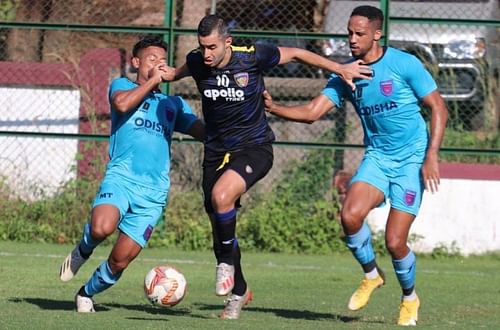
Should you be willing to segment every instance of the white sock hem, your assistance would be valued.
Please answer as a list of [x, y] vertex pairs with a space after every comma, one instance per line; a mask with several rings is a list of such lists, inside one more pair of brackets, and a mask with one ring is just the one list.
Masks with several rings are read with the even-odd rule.
[[402, 300], [407, 301], [411, 301], [416, 300], [417, 297], [416, 292], [414, 289], [410, 295], [404, 295], [402, 296]]
[[377, 278], [379, 274], [376, 266], [373, 270], [367, 273], [365, 273], [365, 276], [366, 278], [371, 280]]

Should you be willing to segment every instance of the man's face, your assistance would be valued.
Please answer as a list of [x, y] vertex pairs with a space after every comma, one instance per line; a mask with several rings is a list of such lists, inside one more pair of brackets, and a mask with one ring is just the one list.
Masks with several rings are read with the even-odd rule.
[[153, 68], [161, 64], [166, 65], [167, 57], [166, 52], [163, 48], [155, 46], [152, 46], [142, 49], [138, 52], [137, 57], [132, 58], [132, 64], [138, 72], [138, 80], [146, 80], [150, 78], [153, 74]]
[[217, 31], [213, 31], [210, 35], [204, 37], [202, 36], [198, 36], [198, 40], [200, 49], [202, 53], [204, 64], [210, 67], [219, 67], [222, 63], [226, 56], [230, 56], [228, 50], [231, 45], [232, 41], [231, 37], [221, 37]]
[[352, 16], [349, 20], [348, 24], [348, 28], [349, 42], [352, 55], [356, 58], [361, 59], [371, 50], [374, 45], [376, 45], [381, 36], [381, 30], [376, 28], [375, 23], [368, 20], [368, 18], [361, 16]]

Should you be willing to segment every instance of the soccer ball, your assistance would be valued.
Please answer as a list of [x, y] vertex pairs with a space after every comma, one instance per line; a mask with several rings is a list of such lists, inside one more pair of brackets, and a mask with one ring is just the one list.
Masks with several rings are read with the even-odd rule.
[[144, 291], [148, 300], [153, 304], [164, 307], [171, 307], [176, 305], [181, 302], [185, 295], [187, 287], [187, 283], [183, 274], [175, 268], [169, 265], [164, 265], [155, 267], [149, 271], [145, 277], [144, 284]]

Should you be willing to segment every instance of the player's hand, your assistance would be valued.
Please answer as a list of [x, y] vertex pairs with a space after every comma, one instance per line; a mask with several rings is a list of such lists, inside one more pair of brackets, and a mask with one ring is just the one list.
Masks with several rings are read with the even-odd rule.
[[163, 71], [161, 68], [167, 65], [164, 63], [160, 63], [151, 68], [148, 74], [148, 79], [152, 79], [153, 80], [158, 84], [162, 82], [162, 79]]
[[424, 183], [425, 189], [430, 192], [433, 193], [438, 191], [438, 187], [440, 183], [440, 177], [438, 161], [438, 157], [437, 153], [433, 152], [428, 152], [425, 160], [422, 167], [422, 176]]
[[264, 103], [265, 111], [272, 113], [272, 108], [274, 104], [273, 101], [272, 97], [268, 91], [266, 89], [263, 93]]
[[352, 90], [355, 90], [356, 86], [352, 80], [356, 78], [361, 79], [372, 79], [372, 69], [368, 66], [363, 64], [361, 60], [358, 60], [353, 62], [342, 65], [342, 68], [338, 74], [342, 80], [343, 80], [350, 86]]
[[160, 66], [159, 69], [162, 73], [161, 75], [162, 81], [163, 82], [169, 82], [175, 80], [176, 73], [176, 69], [165, 64], [164, 64]]

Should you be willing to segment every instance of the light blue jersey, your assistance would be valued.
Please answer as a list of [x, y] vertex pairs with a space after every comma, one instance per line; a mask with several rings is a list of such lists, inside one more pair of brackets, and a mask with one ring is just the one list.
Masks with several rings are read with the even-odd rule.
[[[179, 97], [152, 92], [144, 98], [137, 108], [126, 113], [121, 113], [111, 107], [112, 124], [109, 151], [110, 160], [107, 167], [106, 173], [94, 200], [93, 208], [103, 204], [112, 205], [117, 208], [120, 214], [119, 229], [142, 247], [146, 245], [162, 213], [166, 203], [170, 182], [169, 178], [170, 162], [170, 147], [173, 131], [186, 133], [197, 118], [192, 112], [191, 108]], [[126, 78], [118, 78], [112, 82], [109, 92], [110, 105], [113, 94], [118, 91], [126, 91], [137, 87], [138, 85]]]
[[[159, 93], [150, 93], [136, 109], [124, 114], [111, 107], [111, 115], [112, 123], [109, 150], [109, 161], [106, 172], [106, 177], [117, 177], [142, 186], [161, 191], [168, 191], [170, 184], [169, 176], [170, 164], [170, 148], [172, 135], [175, 130], [185, 134], [197, 119], [189, 106], [181, 97], [171, 96]], [[111, 83], [109, 92], [110, 104], [113, 94], [118, 91], [126, 91], [137, 87], [138, 85], [126, 78], [118, 78]]]
[[391, 207], [414, 215], [418, 213], [424, 188], [420, 171], [424, 160], [429, 138], [425, 122], [420, 112], [419, 100], [437, 89], [436, 83], [420, 61], [412, 55], [393, 48], [385, 48], [383, 56], [377, 61], [369, 64], [373, 73], [373, 80], [356, 80], [356, 90], [352, 91], [337, 75], [332, 75], [323, 91], [324, 95], [337, 105], [342, 105], [346, 97], [351, 100], [361, 121], [364, 132], [365, 155], [357, 171], [352, 178], [351, 183], [362, 181], [375, 187], [391, 200]]
[[384, 54], [377, 62], [367, 64], [371, 67], [373, 74], [373, 80], [355, 80], [356, 88], [354, 92], [336, 75], [332, 75], [322, 93], [337, 105], [341, 106], [346, 97], [351, 100], [360, 118], [364, 132], [364, 142], [368, 152], [376, 151], [395, 161], [404, 160], [413, 155], [420, 154], [423, 159], [428, 142], [428, 135], [425, 122], [422, 117], [420, 111], [419, 100], [437, 89], [436, 83], [420, 61], [412, 55], [396, 49], [388, 47], [384, 49]]

